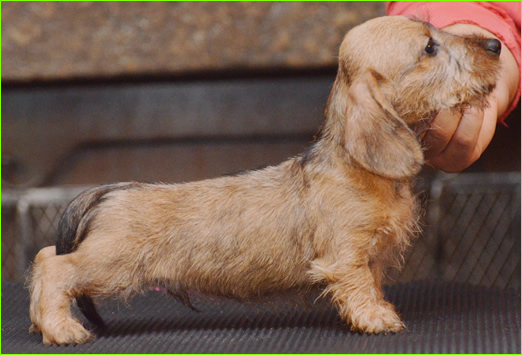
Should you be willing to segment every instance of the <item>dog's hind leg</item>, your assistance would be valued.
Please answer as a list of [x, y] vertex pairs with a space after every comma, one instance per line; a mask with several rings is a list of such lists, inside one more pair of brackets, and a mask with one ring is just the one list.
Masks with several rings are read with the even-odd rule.
[[31, 275], [29, 277], [28, 281], [30, 293], [31, 300], [30, 305], [30, 316], [32, 323], [29, 331], [33, 333], [40, 333], [40, 311], [39, 313], [40, 306], [41, 286], [42, 282], [41, 267], [39, 267], [43, 260], [56, 255], [56, 250], [55, 246], [51, 246], [41, 249], [35, 258], [34, 264]]
[[31, 281], [31, 297], [30, 314], [32, 322], [31, 332], [42, 332], [44, 344], [60, 344], [83, 343], [89, 340], [92, 336], [72, 314], [70, 308], [74, 295], [74, 286], [76, 277], [74, 264], [71, 260], [70, 255], [53, 255], [53, 249], [43, 249], [37, 258], [33, 270], [33, 275]]

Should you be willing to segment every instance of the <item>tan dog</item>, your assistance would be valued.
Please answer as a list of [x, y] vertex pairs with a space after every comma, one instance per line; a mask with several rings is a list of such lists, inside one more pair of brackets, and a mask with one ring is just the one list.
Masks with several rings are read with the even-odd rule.
[[370, 333], [398, 332], [405, 328], [393, 306], [384, 300], [381, 284], [383, 266], [398, 261], [413, 232], [417, 230], [417, 205], [409, 183], [423, 166], [423, 154], [417, 138], [429, 121], [443, 108], [462, 110], [471, 105], [484, 107], [485, 97], [494, 87], [499, 67], [500, 41], [481, 38], [455, 36], [439, 31], [425, 23], [400, 17], [384, 17], [371, 20], [351, 30], [343, 40], [340, 50], [338, 74], [327, 105], [325, 123], [317, 140], [304, 154], [290, 159], [277, 166], [238, 175], [184, 184], [162, 185], [131, 183], [101, 186], [82, 193], [68, 206], [60, 222], [57, 246], [42, 249], [36, 258], [30, 283], [32, 332], [41, 332], [45, 344], [83, 343], [92, 336], [69, 311], [74, 298], [91, 322], [102, 324], [90, 297], [127, 296], [151, 286], [161, 285], [188, 302], [187, 290], [242, 299], [259, 299], [270, 293], [309, 288], [313, 284], [322, 285], [343, 318], [355, 330]]

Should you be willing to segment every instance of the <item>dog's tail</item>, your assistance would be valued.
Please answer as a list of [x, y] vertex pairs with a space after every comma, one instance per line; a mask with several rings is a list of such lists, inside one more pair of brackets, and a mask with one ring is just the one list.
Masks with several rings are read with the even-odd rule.
[[[74, 252], [87, 236], [91, 219], [95, 216], [94, 212], [96, 208], [106, 197], [108, 193], [116, 190], [127, 189], [137, 185], [136, 183], [122, 183], [118, 184], [103, 185], [83, 192], [69, 204], [61, 216], [58, 227], [56, 246], [56, 255], [68, 254]], [[91, 323], [100, 328], [105, 328], [105, 323], [97, 311], [92, 298], [84, 294], [76, 297], [77, 304], [80, 310]]]

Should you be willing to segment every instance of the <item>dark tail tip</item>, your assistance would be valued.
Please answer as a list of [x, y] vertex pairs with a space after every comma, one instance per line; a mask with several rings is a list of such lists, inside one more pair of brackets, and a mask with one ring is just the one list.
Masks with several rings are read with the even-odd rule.
[[85, 295], [81, 295], [76, 297], [78, 307], [85, 316], [89, 322], [96, 326], [100, 330], [107, 328], [105, 323], [97, 311], [95, 305], [93, 301], [89, 296]]

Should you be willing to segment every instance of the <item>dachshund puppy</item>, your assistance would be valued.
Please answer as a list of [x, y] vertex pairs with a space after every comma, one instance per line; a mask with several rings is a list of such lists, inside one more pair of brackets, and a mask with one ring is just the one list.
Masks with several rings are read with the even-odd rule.
[[157, 184], [123, 183], [96, 187], [81, 194], [67, 207], [60, 221], [57, 245], [41, 249], [35, 260], [30, 281], [32, 332], [41, 332], [45, 344], [84, 343], [93, 337], [72, 314], [70, 308], [74, 300], [92, 323], [104, 324], [94, 307], [93, 299], [118, 295], [125, 297], [153, 286], [162, 286], [188, 303], [187, 290], [245, 300], [262, 300], [264, 295], [291, 290], [306, 290], [315, 284], [321, 286], [337, 308], [341, 317], [353, 330], [368, 333], [401, 332], [405, 327], [391, 304], [384, 300], [381, 286], [383, 267], [391, 263], [397, 264], [412, 235], [417, 231], [418, 206], [411, 190], [411, 181], [424, 164], [419, 138], [440, 109], [465, 110], [468, 106], [485, 107], [486, 97], [494, 88], [499, 68], [500, 41], [475, 36], [461, 37], [439, 31], [427, 23], [400, 17], [384, 17], [371, 20], [351, 30], [341, 43], [338, 73], [327, 103], [325, 122], [317, 139], [305, 152], [278, 165], [242, 174], [183, 184]]

